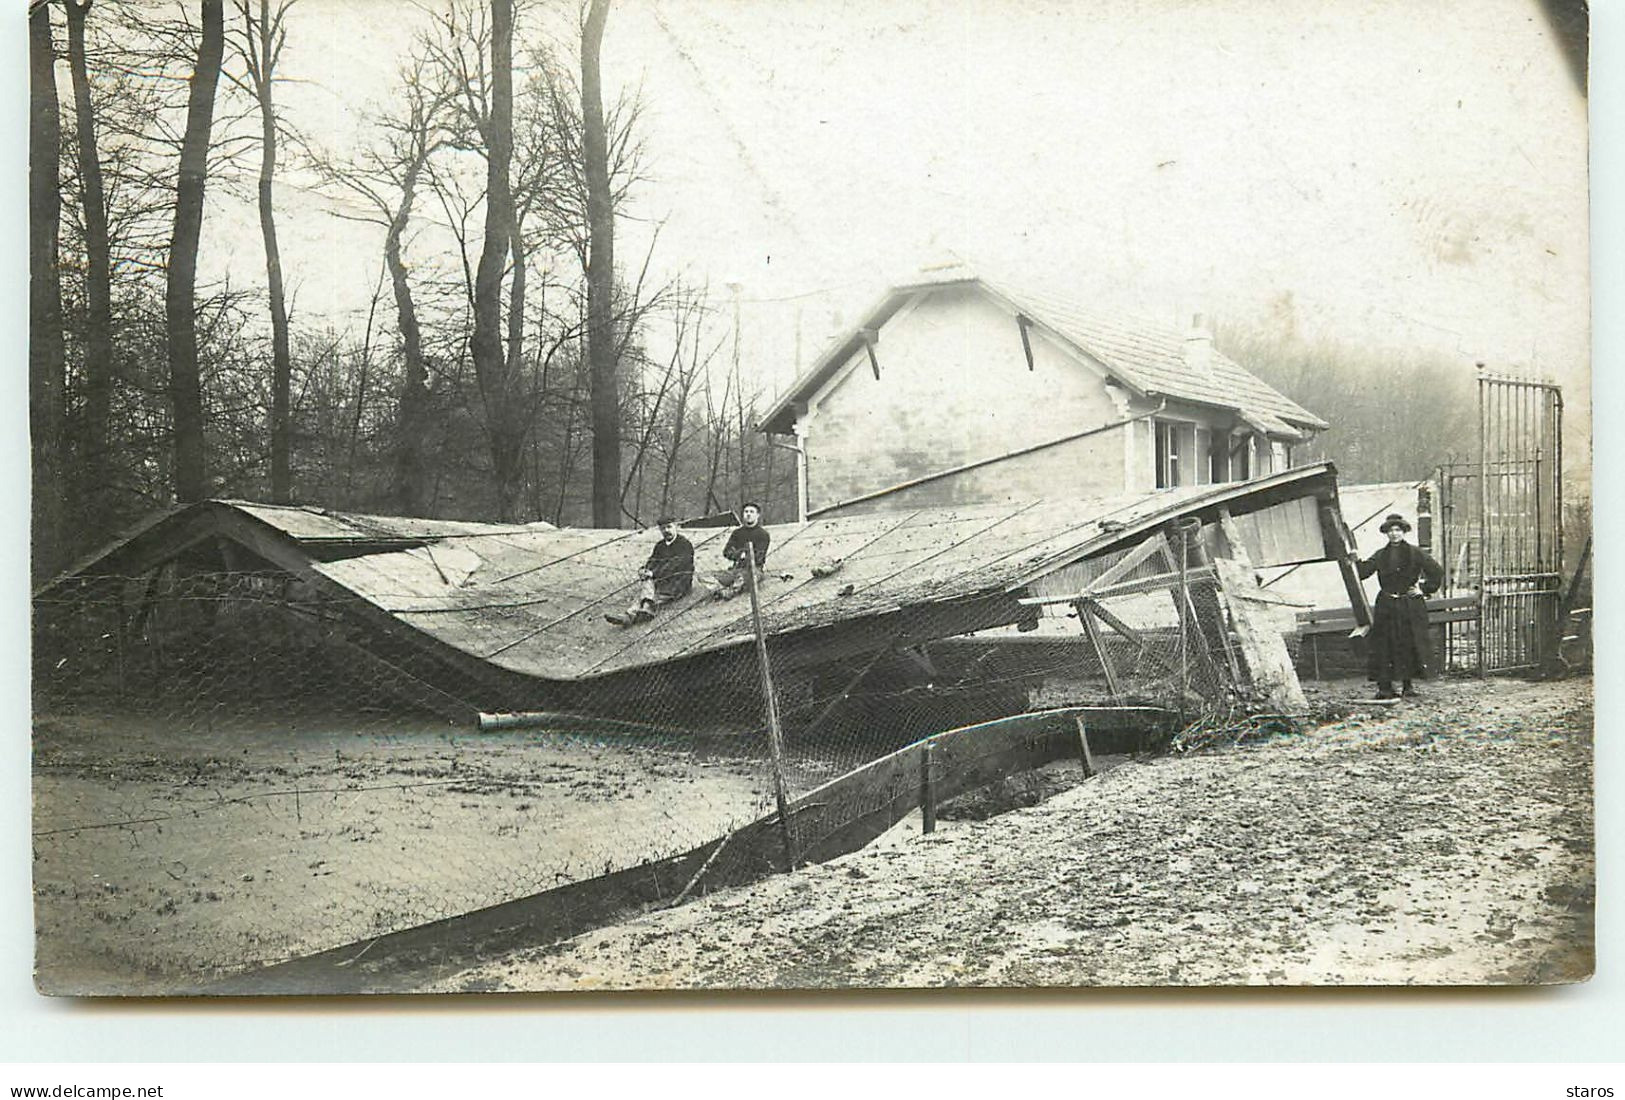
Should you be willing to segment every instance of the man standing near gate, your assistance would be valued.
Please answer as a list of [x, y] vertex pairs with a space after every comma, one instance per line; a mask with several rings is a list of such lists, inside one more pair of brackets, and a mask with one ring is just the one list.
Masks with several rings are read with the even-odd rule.
[[1381, 588], [1374, 607], [1372, 627], [1368, 636], [1368, 676], [1377, 683], [1377, 698], [1395, 699], [1394, 682], [1400, 681], [1404, 697], [1416, 696], [1413, 680], [1425, 676], [1429, 641], [1426, 597], [1439, 590], [1444, 571], [1438, 562], [1404, 538], [1412, 526], [1402, 515], [1389, 513], [1378, 530], [1387, 536], [1388, 544], [1357, 565], [1361, 579], [1376, 573]]

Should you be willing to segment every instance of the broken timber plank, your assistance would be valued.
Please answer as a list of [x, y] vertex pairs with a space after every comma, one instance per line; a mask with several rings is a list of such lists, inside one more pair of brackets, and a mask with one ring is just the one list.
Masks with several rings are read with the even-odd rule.
[[1266, 694], [1273, 705], [1283, 711], [1303, 710], [1307, 702], [1281, 633], [1275, 625], [1273, 609], [1263, 601], [1251, 599], [1251, 593], [1258, 585], [1248, 564], [1221, 557], [1215, 561], [1220, 581], [1252, 683]]
[[1357, 555], [1352, 539], [1337, 510], [1328, 502], [1322, 502], [1320, 513], [1321, 522], [1328, 552], [1336, 558], [1356, 625], [1355, 633], [1364, 634], [1372, 625], [1372, 608], [1357, 569]]

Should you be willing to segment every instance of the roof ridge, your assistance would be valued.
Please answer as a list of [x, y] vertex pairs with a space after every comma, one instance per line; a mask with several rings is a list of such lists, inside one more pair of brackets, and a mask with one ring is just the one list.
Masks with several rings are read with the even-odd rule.
[[958, 263], [920, 269], [912, 278], [893, 283], [857, 324], [839, 334], [804, 373], [777, 398], [758, 423], [762, 431], [787, 431], [795, 405], [827, 384], [845, 358], [861, 347], [862, 332], [891, 317], [904, 297], [939, 287], [973, 284], [1035, 320], [1074, 349], [1103, 364], [1132, 389], [1238, 413], [1261, 422], [1315, 429], [1330, 427], [1325, 420], [1301, 406], [1241, 363], [1214, 347], [1207, 357], [1208, 367], [1197, 369], [1185, 358], [1185, 334], [1176, 322], [1160, 320], [1147, 312], [1081, 300], [1075, 295], [1027, 288], [956, 256]]

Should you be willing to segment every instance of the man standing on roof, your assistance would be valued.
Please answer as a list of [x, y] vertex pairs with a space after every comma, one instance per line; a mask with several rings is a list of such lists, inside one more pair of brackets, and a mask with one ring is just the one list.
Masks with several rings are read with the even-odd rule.
[[1388, 544], [1357, 566], [1361, 579], [1376, 573], [1381, 588], [1373, 611], [1373, 622], [1368, 638], [1368, 674], [1377, 684], [1377, 698], [1394, 699], [1394, 681], [1400, 680], [1404, 697], [1416, 696], [1412, 681], [1426, 674], [1426, 656], [1429, 650], [1428, 616], [1425, 597], [1437, 591], [1443, 579], [1443, 569], [1434, 559], [1404, 538], [1412, 526], [1401, 514], [1389, 514], [1378, 529], [1388, 537]]
[[658, 520], [660, 536], [640, 574], [641, 582], [637, 598], [624, 614], [606, 614], [605, 619], [617, 625], [625, 626], [652, 620], [660, 606], [680, 599], [690, 592], [694, 575], [694, 552], [691, 542], [678, 532], [677, 519], [667, 516]]
[[742, 524], [733, 530], [722, 552], [729, 563], [728, 568], [700, 578], [701, 583], [719, 600], [731, 599], [740, 593], [747, 582], [746, 571], [746, 554], [752, 554], [758, 575], [765, 564], [770, 543], [770, 534], [760, 525], [761, 511], [759, 505], [748, 501], [741, 510]]

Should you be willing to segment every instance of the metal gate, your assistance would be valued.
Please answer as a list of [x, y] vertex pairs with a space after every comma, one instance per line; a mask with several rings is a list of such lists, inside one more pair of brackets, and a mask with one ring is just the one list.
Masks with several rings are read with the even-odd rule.
[[1477, 619], [1446, 624], [1445, 643], [1446, 667], [1485, 674], [1542, 668], [1555, 659], [1561, 602], [1562, 526], [1561, 435], [1563, 404], [1560, 388], [1552, 383], [1483, 374], [1479, 375], [1478, 461], [1448, 463], [1438, 468], [1438, 549], [1448, 595], [1475, 595], [1479, 603]]

